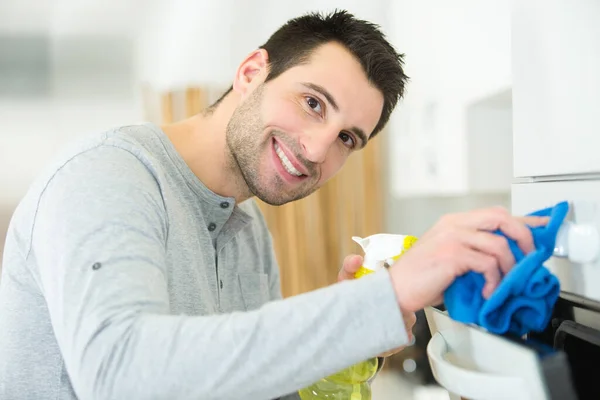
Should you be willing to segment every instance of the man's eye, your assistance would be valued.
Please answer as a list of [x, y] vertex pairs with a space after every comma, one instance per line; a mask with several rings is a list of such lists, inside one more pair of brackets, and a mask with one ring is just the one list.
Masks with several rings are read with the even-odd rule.
[[320, 102], [316, 99], [312, 97], [307, 97], [306, 100], [308, 106], [316, 112], [320, 114], [322, 113], [322, 108]]
[[354, 139], [350, 134], [343, 132], [342, 131], [339, 135], [339, 137], [345, 145], [346, 145], [351, 148], [354, 148], [356, 144]]

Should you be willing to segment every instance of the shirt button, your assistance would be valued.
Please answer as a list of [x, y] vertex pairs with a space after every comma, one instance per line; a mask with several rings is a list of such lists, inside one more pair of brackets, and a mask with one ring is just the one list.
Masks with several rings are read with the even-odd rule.
[[225, 209], [229, 207], [229, 203], [227, 202], [223, 202], [220, 204], [221, 208]]
[[210, 231], [214, 231], [216, 228], [216, 224], [211, 222], [208, 226], [208, 230]]

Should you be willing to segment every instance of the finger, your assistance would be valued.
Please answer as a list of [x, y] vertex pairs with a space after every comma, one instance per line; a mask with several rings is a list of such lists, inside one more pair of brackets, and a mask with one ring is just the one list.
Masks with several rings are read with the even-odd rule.
[[414, 312], [410, 312], [402, 311], [403, 320], [405, 325], [405, 329], [407, 334], [408, 342], [410, 343], [413, 339], [413, 334], [412, 330], [417, 320], [416, 314]]
[[462, 226], [469, 227], [480, 230], [494, 231], [499, 230], [508, 237], [514, 240], [522, 251], [527, 254], [534, 250], [533, 238], [530, 230], [524, 221], [524, 218], [529, 222], [537, 226], [544, 223], [544, 217], [514, 217], [510, 215], [506, 209], [499, 207], [495, 207], [475, 211], [463, 214]]
[[483, 252], [496, 258], [501, 270], [505, 275], [515, 265], [515, 259], [507, 241], [504, 237], [485, 231], [474, 231], [463, 230], [461, 234], [461, 241], [477, 251]]
[[338, 275], [338, 281], [354, 279], [355, 274], [363, 263], [363, 258], [359, 255], [350, 255], [344, 258], [342, 267]]
[[363, 262], [363, 257], [359, 255], [350, 255], [345, 258], [345, 259], [343, 263], [343, 268], [341, 269], [352, 276], [358, 271], [361, 266]]
[[[534, 251], [535, 247], [532, 233], [525, 223], [519, 219], [510, 217], [502, 221], [501, 221], [498, 228], [508, 237], [515, 241], [520, 249], [526, 254]], [[532, 219], [531, 223], [535, 223]]]
[[485, 281], [484, 287], [482, 291], [482, 295], [485, 299], [489, 298], [498, 285], [501, 279], [500, 269], [496, 258], [484, 253], [469, 249], [465, 251], [464, 258], [465, 265], [470, 270], [481, 273], [484, 277]]
[[547, 225], [550, 219], [549, 217], [531, 216], [527, 216], [523, 217], [517, 217], [520, 221], [527, 225], [531, 227], [539, 227]]
[[403, 317], [407, 331], [409, 331], [413, 328], [416, 323], [417, 319], [416, 314], [413, 312], [408, 313], [404, 312]]

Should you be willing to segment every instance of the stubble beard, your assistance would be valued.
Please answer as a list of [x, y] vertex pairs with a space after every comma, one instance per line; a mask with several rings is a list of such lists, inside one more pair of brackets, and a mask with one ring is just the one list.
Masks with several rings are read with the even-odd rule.
[[[282, 132], [272, 132], [264, 139], [260, 139], [264, 132], [264, 125], [260, 117], [264, 86], [262, 83], [252, 94], [248, 99], [234, 110], [226, 129], [226, 153], [227, 165], [231, 172], [242, 198], [249, 198], [253, 196], [270, 205], [279, 206], [289, 202], [301, 199], [312, 193], [319, 187], [303, 185], [292, 193], [284, 192], [286, 184], [280, 176], [276, 174], [269, 178], [270, 182], [264, 182], [265, 178], [260, 176], [261, 157], [271, 150], [273, 137], [277, 136], [288, 144], [288, 140]], [[309, 168], [311, 172], [315, 169]]]

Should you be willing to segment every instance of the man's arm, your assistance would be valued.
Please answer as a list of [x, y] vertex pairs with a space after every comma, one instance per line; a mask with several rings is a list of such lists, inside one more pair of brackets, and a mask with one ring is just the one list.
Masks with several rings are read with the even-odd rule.
[[[261, 237], [266, 238], [262, 244], [263, 248], [263, 253], [268, 255], [266, 262], [268, 263], [267, 268], [270, 279], [269, 285], [270, 287], [270, 296], [271, 300], [283, 298], [282, 297], [279, 268], [277, 258], [274, 249], [272, 236], [269, 231], [268, 227], [259, 207], [254, 203], [249, 211], [255, 219], [259, 219], [259, 225], [262, 232]], [[338, 276], [338, 281], [354, 279], [355, 274], [362, 264], [363, 257], [354, 255], [350, 255], [344, 259], [342, 267]], [[378, 356], [378, 364], [376, 373], [370, 381], [374, 380], [383, 367], [386, 358], [382, 356]], [[300, 400], [298, 393], [294, 393], [279, 399], [282, 400]], [[411, 329], [414, 324], [412, 322]], [[405, 324], [408, 322], [404, 320]]]
[[168, 225], [160, 192], [155, 178], [136, 157], [122, 149], [104, 146], [80, 155], [61, 168], [45, 190], [38, 209], [29, 256], [39, 265], [42, 289], [46, 297], [53, 326], [75, 392], [82, 398], [130, 398], [269, 399], [291, 393], [347, 366], [406, 343], [406, 334], [390, 278], [387, 271], [352, 282], [343, 282], [327, 288], [287, 299], [274, 301], [254, 311], [211, 316], [170, 315], [165, 266], [165, 247]]

